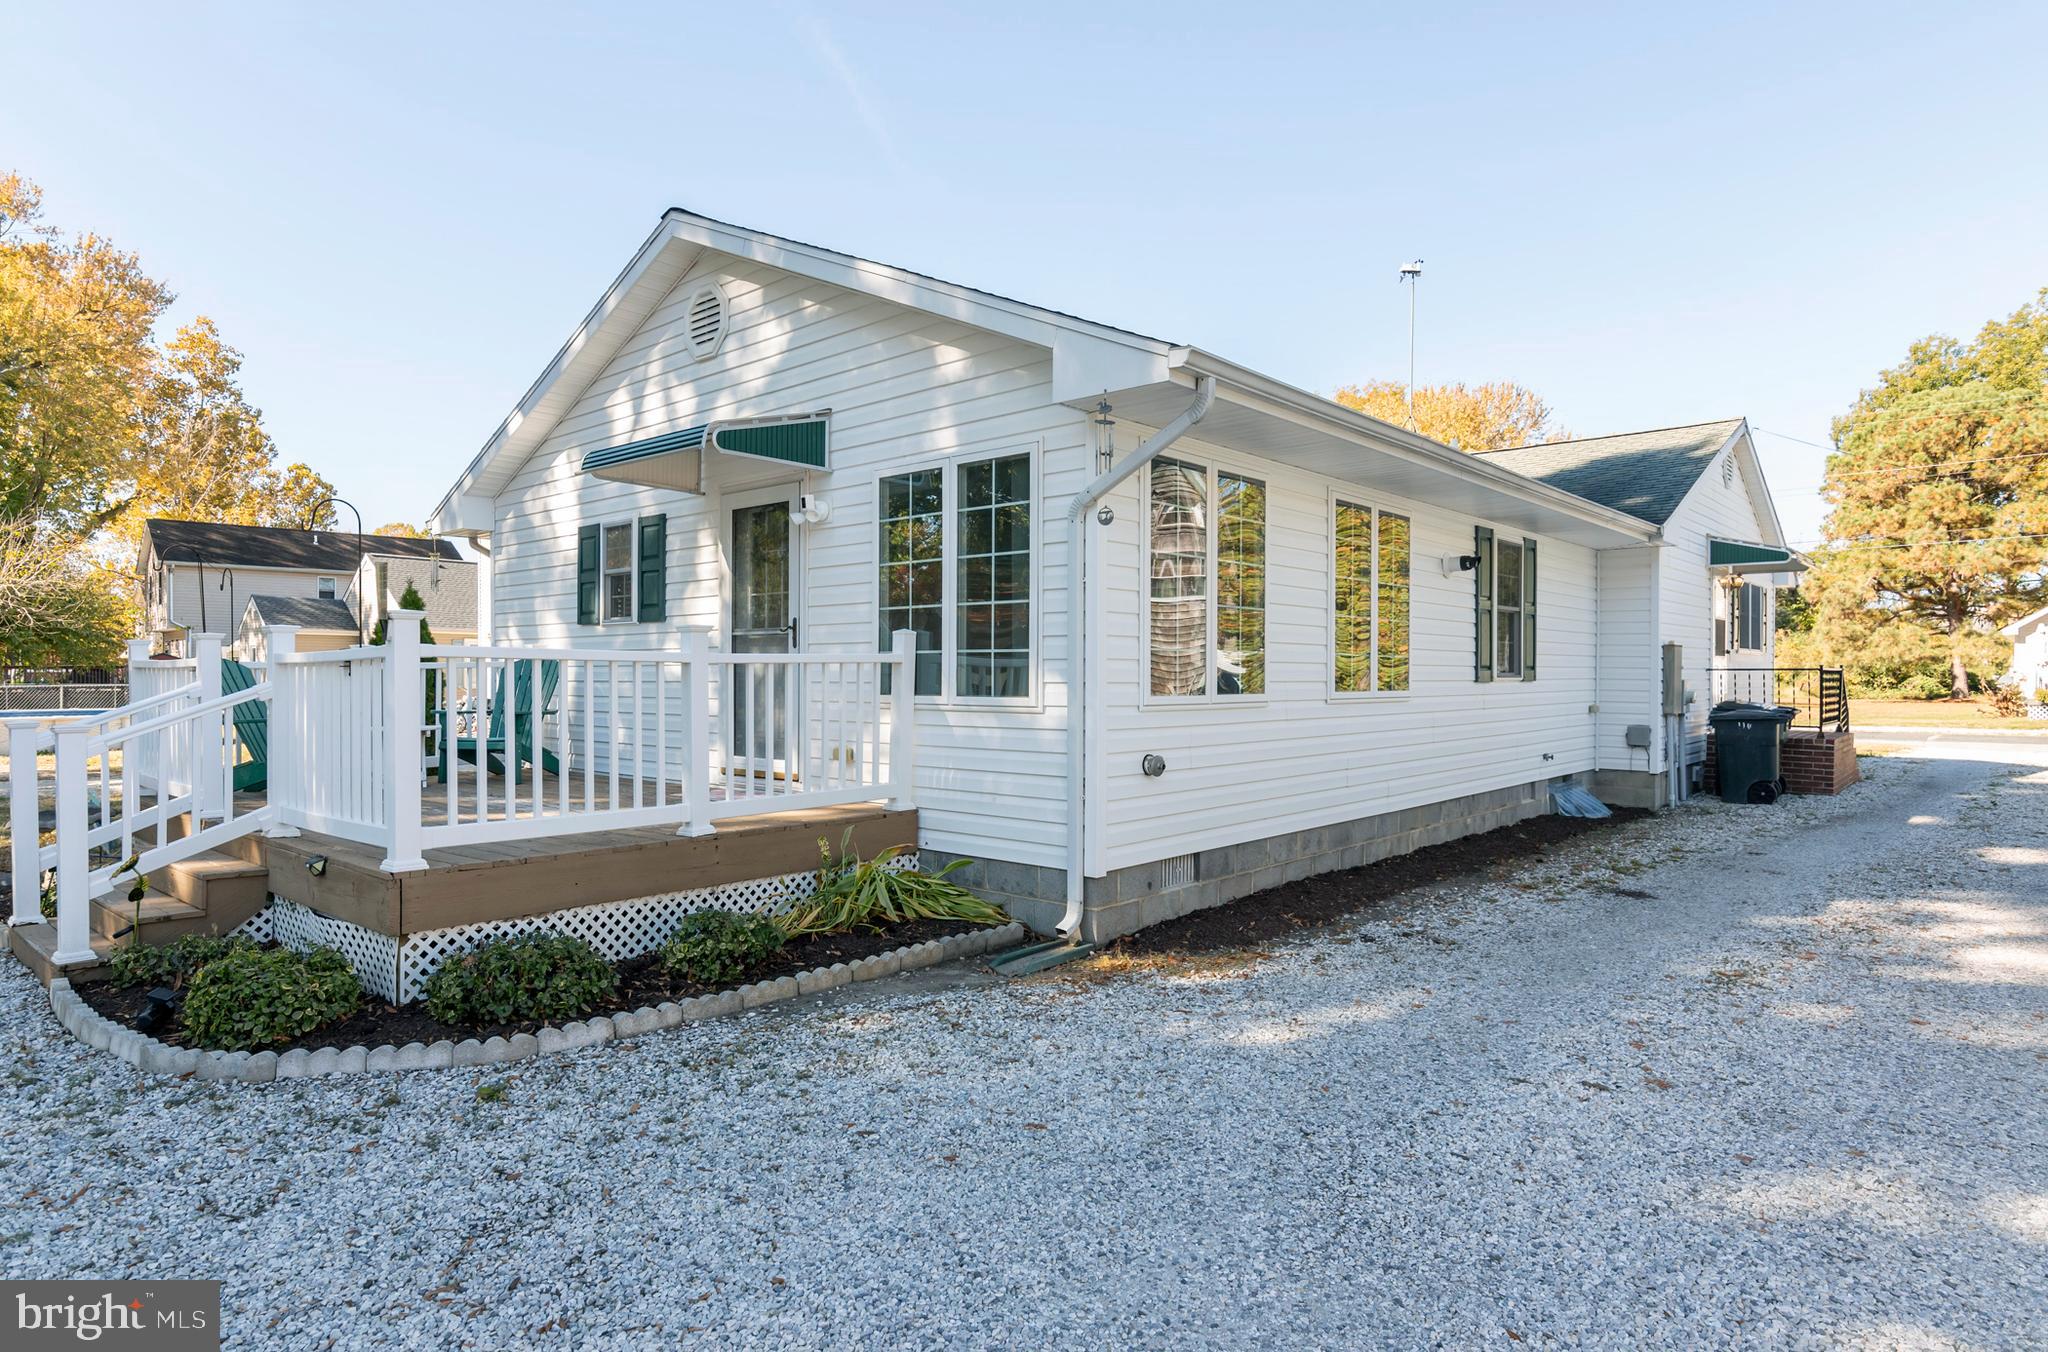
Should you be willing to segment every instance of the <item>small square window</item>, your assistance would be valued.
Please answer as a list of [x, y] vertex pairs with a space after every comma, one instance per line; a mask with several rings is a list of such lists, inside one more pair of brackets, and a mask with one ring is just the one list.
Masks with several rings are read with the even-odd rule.
[[335, 599], [337, 595], [337, 578], [330, 576], [318, 577], [317, 584], [317, 594], [320, 599]]

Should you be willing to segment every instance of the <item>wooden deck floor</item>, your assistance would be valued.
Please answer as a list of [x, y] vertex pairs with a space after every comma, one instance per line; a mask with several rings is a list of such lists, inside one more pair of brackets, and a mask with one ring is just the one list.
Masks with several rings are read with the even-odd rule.
[[[236, 844], [268, 866], [272, 894], [391, 935], [539, 914], [560, 909], [787, 875], [817, 868], [821, 838], [836, 852], [850, 828], [853, 848], [865, 858], [887, 847], [917, 843], [917, 812], [871, 804], [806, 808], [796, 799], [787, 811], [729, 819], [708, 836], [678, 837], [673, 827], [637, 827], [425, 851], [427, 870], [392, 875], [382, 872], [383, 848], [310, 832], [283, 838], [250, 837]], [[443, 787], [430, 780], [423, 794], [429, 824], [444, 807]], [[502, 818], [502, 787], [493, 775], [493, 819]], [[644, 802], [653, 803], [652, 785], [645, 785]], [[465, 800], [474, 781], [464, 777]], [[317, 875], [308, 865], [323, 860]]]

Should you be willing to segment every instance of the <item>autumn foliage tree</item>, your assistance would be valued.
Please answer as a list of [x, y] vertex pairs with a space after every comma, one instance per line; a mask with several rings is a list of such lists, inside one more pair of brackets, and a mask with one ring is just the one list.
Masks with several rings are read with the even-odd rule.
[[[0, 588], [39, 617], [36, 625], [0, 627], [0, 658], [16, 663], [110, 661], [127, 626], [136, 581], [130, 574], [136, 537], [149, 516], [177, 516], [249, 524], [331, 524], [317, 506], [333, 487], [305, 465], [278, 466], [277, 450], [239, 386], [241, 357], [203, 315], [159, 344], [156, 327], [174, 296], [146, 273], [136, 256], [91, 233], [70, 236], [42, 220], [42, 196], [33, 183], [12, 173], [0, 175], [0, 542], [0, 567], [13, 567]], [[82, 604], [80, 586], [108, 591], [113, 604]]]
[[[1570, 435], [1554, 424], [1551, 408], [1536, 393], [1509, 381], [1469, 385], [1458, 383], [1416, 387], [1414, 394], [1414, 430], [1437, 441], [1468, 451], [1489, 451], [1564, 439]], [[1401, 427], [1410, 426], [1407, 387], [1398, 381], [1379, 380], [1344, 386], [1333, 395], [1338, 403]]]
[[1968, 344], [1937, 336], [1920, 341], [1837, 421], [1822, 492], [1831, 509], [1815, 568], [1803, 589], [1815, 605], [1815, 630], [1822, 653], [1864, 672], [1868, 683], [1935, 680], [1955, 698], [1967, 696], [1973, 671], [1981, 681], [2005, 664], [1996, 628], [2041, 601], [2044, 572], [2048, 572], [2048, 288], [2036, 300], [1986, 328]]

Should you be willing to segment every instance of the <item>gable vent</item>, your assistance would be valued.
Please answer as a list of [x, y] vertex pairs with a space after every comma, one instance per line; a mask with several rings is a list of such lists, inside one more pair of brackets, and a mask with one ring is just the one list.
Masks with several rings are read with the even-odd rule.
[[1736, 469], [1733, 454], [1731, 453], [1723, 457], [1721, 468], [1721, 476], [1724, 487], [1732, 487]]
[[691, 297], [686, 310], [686, 331], [688, 344], [693, 355], [700, 360], [715, 355], [726, 331], [726, 301], [721, 291], [714, 285], [697, 290]]

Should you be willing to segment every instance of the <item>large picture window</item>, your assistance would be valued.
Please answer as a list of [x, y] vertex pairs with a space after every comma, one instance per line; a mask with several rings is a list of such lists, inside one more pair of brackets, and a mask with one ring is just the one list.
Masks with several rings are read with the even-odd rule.
[[1148, 605], [1149, 691], [1154, 697], [1227, 697], [1266, 693], [1266, 487], [1263, 482], [1230, 472], [1213, 473], [1201, 465], [1161, 458], [1150, 465], [1148, 497]]
[[895, 629], [911, 628], [919, 637], [915, 694], [945, 698], [1023, 700], [1033, 694], [1033, 473], [1030, 453], [976, 459], [884, 477], [879, 483], [879, 645], [886, 648]]
[[1333, 688], [1336, 693], [1397, 692], [1409, 690], [1411, 637], [1410, 614], [1410, 523], [1406, 517], [1339, 499], [1333, 512]]
[[916, 694], [935, 695], [941, 693], [944, 603], [944, 471], [936, 468], [887, 477], [881, 481], [880, 508], [879, 647], [887, 649], [896, 630], [909, 629], [917, 633]]

